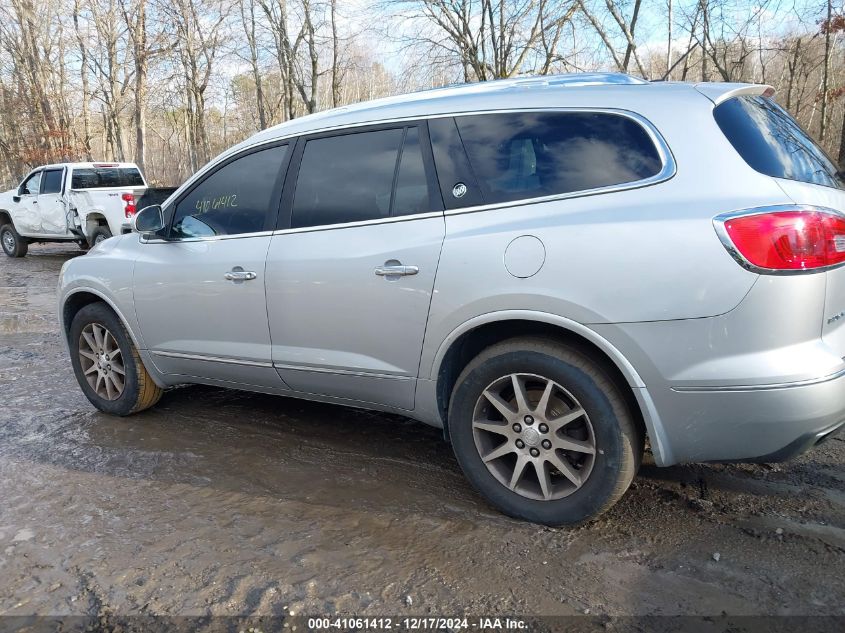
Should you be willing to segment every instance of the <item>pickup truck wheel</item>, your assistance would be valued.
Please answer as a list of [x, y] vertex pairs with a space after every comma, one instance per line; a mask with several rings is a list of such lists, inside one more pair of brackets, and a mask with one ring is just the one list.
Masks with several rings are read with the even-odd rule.
[[619, 387], [600, 367], [581, 352], [552, 339], [518, 338], [491, 346], [470, 362], [458, 379], [449, 405], [449, 431], [456, 457], [467, 478], [486, 499], [510, 516], [548, 525], [575, 525], [592, 519], [607, 510], [627, 491], [642, 458], [643, 440]]
[[6, 255], [14, 258], [19, 257], [23, 257], [27, 254], [28, 248], [28, 244], [27, 240], [19, 235], [12, 224], [6, 224], [0, 227], [0, 243]]
[[123, 324], [114, 312], [102, 302], [85, 305], [72, 320], [68, 339], [74, 373], [83, 392], [90, 402], [99, 410], [107, 413], [124, 416], [138, 412], [153, 406], [161, 397], [163, 390], [155, 384], [146, 369]]
[[92, 234], [91, 241], [92, 246], [95, 246], [101, 242], [112, 237], [112, 233], [107, 226], [98, 226]]

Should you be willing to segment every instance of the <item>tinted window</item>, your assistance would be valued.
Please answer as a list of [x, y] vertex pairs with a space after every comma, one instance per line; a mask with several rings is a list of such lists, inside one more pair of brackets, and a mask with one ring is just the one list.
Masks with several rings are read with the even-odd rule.
[[46, 170], [42, 180], [41, 193], [44, 194], [61, 193], [63, 170]]
[[73, 170], [71, 189], [105, 188], [110, 187], [129, 187], [144, 186], [143, 178], [137, 168], [126, 168], [105, 167], [101, 168], [78, 168]]
[[459, 117], [456, 121], [474, 173], [480, 186], [486, 204], [587, 190], [637, 181], [657, 175], [662, 167], [661, 159], [653, 142], [643, 127], [628, 117], [607, 113], [509, 113]]
[[400, 159], [399, 169], [397, 174], [392, 209], [392, 215], [397, 216], [428, 212], [433, 209], [429, 196], [429, 192], [418, 128], [414, 127], [407, 129]]
[[481, 193], [476, 184], [457, 128], [453, 118], [437, 118], [429, 121], [428, 125], [438, 178], [444, 203], [450, 209], [483, 204]]
[[287, 149], [286, 145], [258, 151], [239, 158], [217, 170], [207, 177], [177, 204], [172, 225], [171, 236], [176, 238], [203, 237], [259, 232], [265, 230], [269, 212], [274, 220], [279, 204], [277, 184]]
[[297, 228], [376, 219], [389, 216], [392, 189], [403, 129], [396, 129], [357, 133], [310, 140], [305, 145], [295, 191], [292, 216], [292, 227]]
[[840, 188], [845, 188], [845, 184], [834, 163], [791, 116], [770, 99], [758, 96], [742, 96], [728, 100], [715, 108], [714, 114], [719, 127], [740, 155], [753, 169], [769, 176]]
[[26, 195], [37, 195], [39, 192], [40, 184], [43, 172], [39, 171], [28, 178], [21, 186], [21, 194]]

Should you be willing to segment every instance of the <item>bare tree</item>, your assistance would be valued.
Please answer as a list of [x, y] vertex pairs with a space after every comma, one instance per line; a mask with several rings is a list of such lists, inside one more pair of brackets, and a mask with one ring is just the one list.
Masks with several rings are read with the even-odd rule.
[[268, 118], [263, 85], [264, 81], [262, 70], [259, 64], [259, 56], [257, 36], [256, 9], [255, 0], [244, 0], [240, 5], [240, 15], [249, 54], [249, 60], [256, 92], [256, 105], [259, 129], [267, 128]]
[[531, 0], [513, 3], [506, 0], [399, 0], [388, 5], [399, 8], [408, 22], [420, 24], [420, 28], [400, 35], [407, 45], [423, 45], [433, 51], [446, 54], [446, 63], [458, 62], [465, 81], [505, 78], [522, 73], [547, 73], [560, 54], [558, 46], [564, 27], [569, 23], [578, 7], [577, 1]]
[[220, 53], [225, 35], [225, 23], [228, 8], [216, 0], [163, 0], [160, 8], [176, 29], [176, 49], [182, 70], [182, 79], [186, 91], [185, 128], [186, 140], [189, 148], [191, 169], [196, 170], [210, 159], [210, 148], [208, 130], [206, 124], [206, 94], [217, 57]]

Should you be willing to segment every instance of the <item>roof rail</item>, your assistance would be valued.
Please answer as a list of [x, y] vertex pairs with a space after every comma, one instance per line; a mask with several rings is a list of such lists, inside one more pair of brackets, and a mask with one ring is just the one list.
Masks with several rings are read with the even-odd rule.
[[632, 85], [649, 84], [646, 80], [622, 73], [565, 73], [563, 74], [525, 77], [512, 80], [515, 85], [533, 85], [566, 86], [611, 85]]
[[[484, 92], [519, 87], [589, 86], [610, 85], [633, 85], [648, 84], [648, 81], [622, 73], [608, 73], [567, 73], [547, 75], [528, 75], [509, 78], [447, 84], [442, 86], [418, 90], [405, 95], [397, 95], [406, 98], [412, 95], [425, 95], [441, 92]], [[386, 97], [391, 99], [396, 97]]]

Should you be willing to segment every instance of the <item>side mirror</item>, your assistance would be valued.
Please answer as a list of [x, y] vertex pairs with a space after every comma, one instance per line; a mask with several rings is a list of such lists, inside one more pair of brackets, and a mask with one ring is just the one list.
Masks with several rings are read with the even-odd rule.
[[160, 205], [152, 205], [144, 208], [137, 212], [133, 218], [131, 223], [133, 231], [143, 234], [152, 234], [156, 233], [162, 229], [164, 225], [162, 209]]

